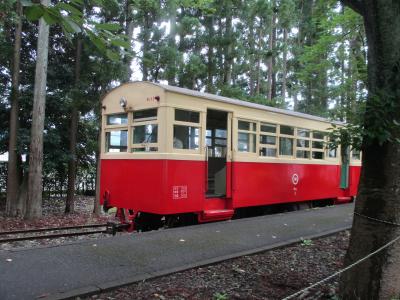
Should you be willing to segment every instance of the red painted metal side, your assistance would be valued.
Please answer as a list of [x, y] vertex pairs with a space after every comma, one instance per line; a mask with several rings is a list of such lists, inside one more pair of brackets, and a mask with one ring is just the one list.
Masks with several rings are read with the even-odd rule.
[[101, 173], [100, 186], [101, 196], [106, 191], [110, 191], [110, 196], [109, 205], [124, 208], [159, 214], [168, 214], [200, 211], [203, 203], [205, 187], [204, 185], [205, 167], [204, 162], [200, 161], [156, 160], [107, 160], [103, 159], [101, 162]]
[[241, 207], [290, 202], [295, 202], [320, 199], [335, 198], [342, 195], [344, 191], [339, 188], [340, 170], [339, 165], [294, 164], [270, 163], [250, 163], [238, 162], [234, 163], [233, 194], [233, 203], [234, 207]]
[[227, 209], [287, 202], [291, 202], [350, 196], [356, 195], [360, 171], [360, 167], [350, 167], [350, 188], [345, 190], [339, 189], [340, 175], [340, 165], [334, 165], [263, 163], [232, 162], [227, 164], [227, 188], [231, 187], [232, 198], [225, 200], [205, 199], [205, 170], [206, 166], [204, 161], [162, 160], [110, 160], [102, 159], [101, 164], [101, 194], [108, 190], [110, 194], [109, 205], [121, 208], [128, 208], [137, 211], [159, 214], [172, 214], [190, 212], [201, 212], [208, 209]]
[[361, 167], [359, 166], [350, 166], [349, 171], [349, 188], [348, 190], [349, 196], [356, 196], [357, 193], [360, 176], [361, 171]]

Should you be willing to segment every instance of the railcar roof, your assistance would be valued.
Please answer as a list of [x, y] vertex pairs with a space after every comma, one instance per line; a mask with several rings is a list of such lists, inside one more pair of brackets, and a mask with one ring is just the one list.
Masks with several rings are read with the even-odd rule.
[[291, 111], [291, 110], [277, 108], [255, 103], [245, 101], [212, 94], [178, 87], [151, 82], [145, 82], [160, 87], [167, 91], [176, 93], [183, 94], [190, 96], [202, 98], [210, 100], [237, 105], [251, 108], [263, 110], [271, 112], [304, 118], [338, 125], [344, 125], [344, 122], [329, 120], [329, 119], [316, 116], [304, 113]]

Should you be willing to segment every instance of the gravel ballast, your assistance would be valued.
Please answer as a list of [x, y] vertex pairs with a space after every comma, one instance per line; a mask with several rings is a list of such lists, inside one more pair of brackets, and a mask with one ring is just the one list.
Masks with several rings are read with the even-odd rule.
[[[110, 291], [90, 296], [85, 299], [102, 299], [106, 300], [121, 299], [159, 299], [163, 300], [194, 299], [213, 299], [217, 300], [232, 299], [282, 299], [334, 273], [342, 267], [344, 255], [348, 246], [349, 232], [344, 231], [337, 234], [314, 240], [308, 240], [286, 247], [233, 259], [216, 264], [192, 269], [149, 280], [136, 283]], [[306, 292], [295, 299], [336, 299], [335, 296], [338, 284], [338, 278], [334, 278], [329, 282], [319, 287]]]

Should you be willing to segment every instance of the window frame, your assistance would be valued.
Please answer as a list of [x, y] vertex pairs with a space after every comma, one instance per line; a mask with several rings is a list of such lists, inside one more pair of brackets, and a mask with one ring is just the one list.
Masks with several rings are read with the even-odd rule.
[[[312, 152], [311, 148], [312, 142], [311, 136], [312, 134], [312, 130], [307, 128], [302, 128], [296, 127], [296, 131], [295, 156], [296, 159], [307, 160], [311, 160], [312, 156]], [[297, 155], [297, 151], [306, 151], [308, 154], [308, 158], [302, 157], [298, 157]], [[301, 140], [308, 141], [308, 147], [306, 147], [298, 146], [298, 141]], [[308, 137], [306, 136], [301, 136], [299, 135], [299, 131], [304, 131], [308, 132]]]
[[[326, 143], [328, 134], [329, 133], [324, 131], [318, 130], [312, 130], [311, 135], [311, 146], [310, 144], [311, 150], [311, 158], [312, 160], [321, 161], [325, 161], [326, 159], [326, 148], [327, 150]], [[315, 132], [322, 133], [323, 135], [323, 139], [313, 137]], [[322, 142], [322, 148], [315, 148], [313, 145], [314, 142]], [[313, 156], [314, 152], [317, 153], [322, 153], [323, 158], [319, 159], [320, 158], [314, 158]]]
[[[113, 112], [115, 113], [105, 114], [103, 116], [103, 124], [104, 128], [103, 132], [104, 132], [102, 137], [103, 137], [104, 142], [102, 142], [103, 153], [108, 154], [115, 155], [119, 155], [129, 153], [130, 149], [129, 140], [129, 116], [130, 116], [129, 112]], [[107, 134], [111, 134], [111, 132], [116, 131], [124, 131], [126, 130], [127, 132], [127, 139], [126, 144], [127, 142], [127, 147], [126, 151], [122, 151], [118, 152], [107, 151]], [[123, 124], [108, 124], [108, 120], [109, 116], [114, 116], [117, 115], [126, 115], [127, 119], [127, 123]]]
[[[104, 143], [102, 143], [104, 147], [104, 153], [108, 154], [112, 153], [111, 154], [117, 155], [122, 153], [123, 154], [129, 153], [129, 131], [128, 127], [122, 127], [116, 128], [112, 127], [114, 128], [106, 128], [104, 131]], [[115, 132], [118, 131], [126, 131], [127, 133], [126, 147], [126, 151], [114, 151], [116, 152], [111, 151], [107, 151], [107, 147], [108, 143], [107, 134], [112, 134], [110, 133]]]
[[[202, 111], [184, 108], [182, 107], [172, 107], [171, 117], [172, 121], [170, 127], [170, 129], [172, 133], [171, 135], [172, 139], [169, 141], [172, 152], [178, 153], [195, 154], [199, 154], [201, 153], [204, 142], [203, 141], [202, 123], [203, 115]], [[197, 128], [199, 132], [198, 137], [199, 141], [198, 142], [198, 147], [197, 149], [193, 149], [175, 148], [174, 145], [174, 129], [175, 125], [179, 126], [192, 127]], [[194, 112], [199, 114], [199, 122], [197, 123], [195, 122], [179, 121], [175, 119], [175, 112], [176, 110], [180, 110]]]
[[[160, 136], [159, 131], [160, 133], [160, 107], [150, 107], [148, 108], [141, 108], [130, 112], [130, 119], [129, 117], [130, 122], [129, 126], [130, 130], [129, 143], [130, 146], [129, 153], [136, 154], [141, 154], [156, 153], [160, 152], [160, 142], [159, 140]], [[157, 125], [157, 143], [148, 143], [150, 142], [142, 143], [134, 143], [135, 127], [140, 126], [145, 126], [148, 125]], [[134, 117], [135, 112], [149, 110], [153, 110], [156, 109], [156, 117], [140, 118], [142, 119], [135, 120]], [[144, 148], [144, 151], [135, 151], [135, 149], [141, 149]], [[153, 148], [157, 150], [149, 150]]]
[[[350, 161], [355, 162], [361, 162], [362, 158], [362, 151], [360, 150], [352, 149], [350, 153]], [[360, 158], [354, 158], [354, 152], [358, 152], [358, 157]]]
[[[252, 120], [241, 118], [237, 118], [236, 127], [237, 125], [237, 132], [236, 136], [237, 150], [238, 153], [245, 154], [256, 155], [259, 148], [259, 143], [258, 139], [259, 133], [259, 121]], [[249, 138], [252, 134], [254, 137], [254, 151], [243, 151], [239, 150], [239, 135], [240, 133], [244, 133], [249, 134]], [[251, 131], [251, 124], [250, 126], [250, 130], [240, 129], [239, 128], [239, 122], [255, 123], [255, 129]], [[249, 139], [249, 145], [249, 147], [251, 143], [251, 139]]]
[[[297, 131], [295, 126], [288, 125], [284, 124], [279, 124], [279, 132], [278, 130], [279, 135], [278, 142], [279, 146], [278, 149], [278, 153], [277, 153], [279, 158], [284, 158], [293, 159], [295, 158], [296, 148], [296, 133]], [[288, 138], [292, 140], [292, 153], [293, 154], [289, 155], [280, 154], [281, 141], [279, 140], [282, 138]], [[290, 127], [294, 128], [293, 129], [293, 135], [283, 134], [281, 134], [281, 126]]]
[[[124, 112], [122, 113], [116, 113], [106, 114], [105, 117], [105, 125], [107, 129], [111, 128], [128, 127], [129, 121], [129, 114], [128, 112]], [[120, 115], [126, 115], [127, 121], [126, 123], [122, 124], [108, 124], [108, 118], [111, 116], [117, 116]]]
[[[259, 131], [258, 138], [257, 140], [259, 144], [258, 151], [259, 156], [263, 158], [277, 158], [279, 154], [279, 140], [278, 133], [280, 129], [280, 125], [272, 123], [260, 121], [259, 124]], [[275, 143], [274, 145], [261, 143], [261, 136], [271, 136], [275, 137]], [[273, 156], [261, 155], [262, 148], [263, 149], [275, 149], [275, 156]], [[264, 124], [265, 125], [272, 127], [273, 125], [275, 128], [275, 133], [271, 132], [262, 131], [261, 128]]]

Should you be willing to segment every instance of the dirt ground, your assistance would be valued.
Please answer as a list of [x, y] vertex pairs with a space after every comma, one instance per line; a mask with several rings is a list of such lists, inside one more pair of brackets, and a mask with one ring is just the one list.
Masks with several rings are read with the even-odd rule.
[[[314, 240], [305, 240], [301, 243], [286, 247], [233, 259], [220, 263], [193, 269], [137, 283], [85, 298], [86, 299], [112, 300], [117, 299], [152, 299], [156, 300], [201, 299], [223, 300], [232, 299], [282, 299], [330, 275], [341, 268], [345, 253], [348, 246], [349, 232], [345, 231], [328, 237]], [[104, 214], [98, 217], [92, 216], [93, 202], [93, 197], [77, 197], [76, 202], [76, 213], [69, 215], [63, 215], [64, 201], [52, 199], [51, 201], [44, 200], [44, 218], [28, 222], [22, 219], [7, 218], [0, 214], [0, 232], [21, 229], [78, 225], [86, 224], [104, 223], [114, 218], [110, 215]], [[8, 243], [0, 243], [0, 250], [52, 245], [83, 239], [96, 239], [108, 237], [104, 234], [94, 234], [87, 236]], [[338, 283], [336, 278], [331, 281], [315, 289], [308, 291], [296, 299], [339, 299], [335, 296]]]
[[[114, 219], [113, 214], [103, 214], [102, 212], [100, 216], [95, 216], [91, 213], [93, 210], [93, 197], [83, 197], [78, 196], [75, 200], [75, 212], [72, 214], [64, 215], [65, 201], [61, 199], [44, 199], [43, 208], [43, 217], [39, 219], [28, 221], [21, 218], [8, 218], [3, 215], [5, 203], [0, 203], [0, 232], [7, 231], [30, 229], [38, 228], [59, 227], [71, 226], [89, 224], [104, 224], [108, 221]], [[57, 239], [47, 239], [23, 241], [8, 243], [0, 243], [0, 250], [6, 250], [18, 248], [24, 248], [40, 246], [56, 245], [73, 241], [87, 239], [94, 239], [108, 237], [108, 234], [95, 234], [82, 236], [55, 238]]]
[[[345, 253], [348, 246], [349, 232], [345, 231], [331, 236], [315, 240], [305, 240], [301, 243], [286, 247], [253, 255], [245, 256], [209, 266], [201, 267], [137, 283], [114, 290], [91, 296], [85, 299], [111, 300], [116, 299], [159, 299], [163, 300], [194, 299], [211, 299], [215, 300], [238, 299], [282, 299], [330, 275], [341, 268]], [[305, 293], [294, 299], [338, 299], [335, 295], [338, 283], [336, 278], [326, 284]]]

